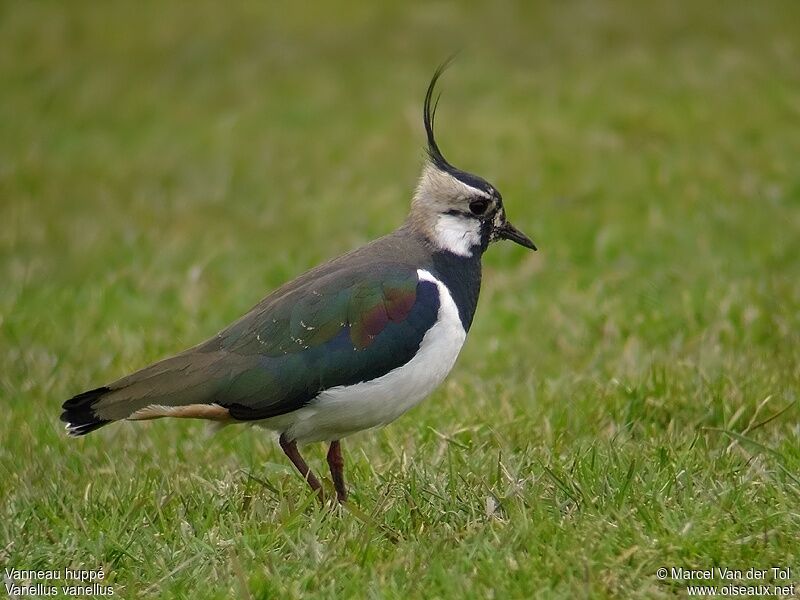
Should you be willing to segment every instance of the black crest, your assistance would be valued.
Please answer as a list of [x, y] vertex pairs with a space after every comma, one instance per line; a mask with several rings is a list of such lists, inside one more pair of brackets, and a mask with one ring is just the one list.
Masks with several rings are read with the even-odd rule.
[[423, 110], [423, 120], [427, 138], [427, 153], [432, 163], [440, 170], [448, 173], [468, 185], [492, 194], [497, 194], [493, 187], [480, 177], [460, 170], [452, 166], [443, 156], [435, 139], [434, 130], [435, 115], [441, 95], [440, 91], [433, 100], [437, 81], [454, 60], [456, 55], [452, 55], [436, 69], [427, 89]]
[[441, 95], [441, 92], [437, 94], [436, 99], [432, 104], [433, 97], [437, 81], [440, 77], [453, 61], [454, 56], [451, 56], [437, 68], [430, 82], [426, 93], [423, 112], [423, 119], [426, 132], [428, 145], [427, 152], [430, 159], [440, 170], [449, 171], [454, 169], [443, 156], [436, 142], [434, 134], [434, 125], [435, 115]]

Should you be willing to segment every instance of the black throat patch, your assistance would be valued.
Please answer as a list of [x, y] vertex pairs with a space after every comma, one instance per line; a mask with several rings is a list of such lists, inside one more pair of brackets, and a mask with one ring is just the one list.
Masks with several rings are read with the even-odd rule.
[[436, 278], [441, 280], [448, 289], [456, 305], [462, 325], [467, 332], [470, 328], [477, 306], [481, 283], [481, 252], [474, 252], [472, 256], [465, 257], [446, 251], [438, 251], [432, 254], [432, 273]]

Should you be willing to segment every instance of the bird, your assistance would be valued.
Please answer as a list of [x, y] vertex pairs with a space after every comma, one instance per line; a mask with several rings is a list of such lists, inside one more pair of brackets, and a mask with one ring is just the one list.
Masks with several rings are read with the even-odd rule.
[[165, 417], [206, 419], [220, 424], [247, 423], [276, 432], [281, 449], [320, 500], [326, 502], [322, 484], [301, 455], [298, 447], [315, 442], [329, 442], [327, 460], [337, 501], [345, 503], [348, 497], [341, 440], [356, 432], [385, 426], [411, 409], [437, 388], [451, 371], [473, 321], [481, 287], [481, 258], [491, 243], [505, 239], [536, 251], [533, 241], [508, 221], [500, 192], [484, 178], [456, 168], [443, 157], [433, 131], [441, 92], [434, 96], [438, 80], [449, 64], [448, 60], [435, 70], [424, 97], [422, 116], [427, 142], [426, 156], [406, 220], [395, 231], [310, 270], [272, 292], [239, 319], [203, 343], [100, 387], [80, 393], [63, 403], [61, 417], [70, 436], [83, 436], [117, 420], [142, 421]]

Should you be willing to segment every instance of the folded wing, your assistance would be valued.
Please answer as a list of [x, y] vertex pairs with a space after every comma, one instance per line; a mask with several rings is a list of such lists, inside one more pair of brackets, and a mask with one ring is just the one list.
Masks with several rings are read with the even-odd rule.
[[[141, 370], [104, 387], [79, 395], [65, 403], [62, 418], [80, 435], [107, 422], [145, 413], [152, 407], [163, 408], [214, 405], [225, 408], [235, 420], [258, 420], [297, 410], [326, 389], [371, 380], [407, 363], [416, 353], [426, 332], [438, 320], [439, 296], [435, 283], [419, 279], [415, 268], [399, 263], [371, 264], [337, 270], [303, 281], [301, 285], [278, 290], [231, 326], [203, 344]], [[183, 411], [161, 410], [157, 416], [202, 416], [203, 410]]]

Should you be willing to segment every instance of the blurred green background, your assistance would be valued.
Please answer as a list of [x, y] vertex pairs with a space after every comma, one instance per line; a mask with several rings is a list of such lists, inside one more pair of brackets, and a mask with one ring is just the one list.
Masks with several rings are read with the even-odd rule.
[[[686, 592], [684, 583], [655, 578], [656, 567], [792, 567], [799, 582], [800, 431], [796, 404], [800, 382], [800, 4], [793, 2], [568, 2], [291, 3], [9, 2], [0, 3], [0, 397], [6, 410], [0, 426], [0, 562], [7, 568], [104, 567], [118, 597], [480, 596], [539, 597], [669, 597]], [[211, 336], [277, 286], [316, 264], [391, 230], [403, 221], [423, 157], [421, 101], [434, 67], [458, 48], [463, 51], [445, 77], [437, 127], [441, 148], [455, 166], [483, 175], [502, 191], [510, 219], [538, 243], [539, 253], [500, 243], [485, 255], [484, 289], [473, 329], [453, 374], [428, 401], [385, 430], [358, 435], [344, 443], [355, 510], [321, 510], [265, 432], [233, 427], [209, 438], [203, 423], [170, 421], [115, 425], [81, 440], [66, 439], [58, 415], [62, 400]], [[324, 472], [322, 446], [308, 450], [312, 466]]]

